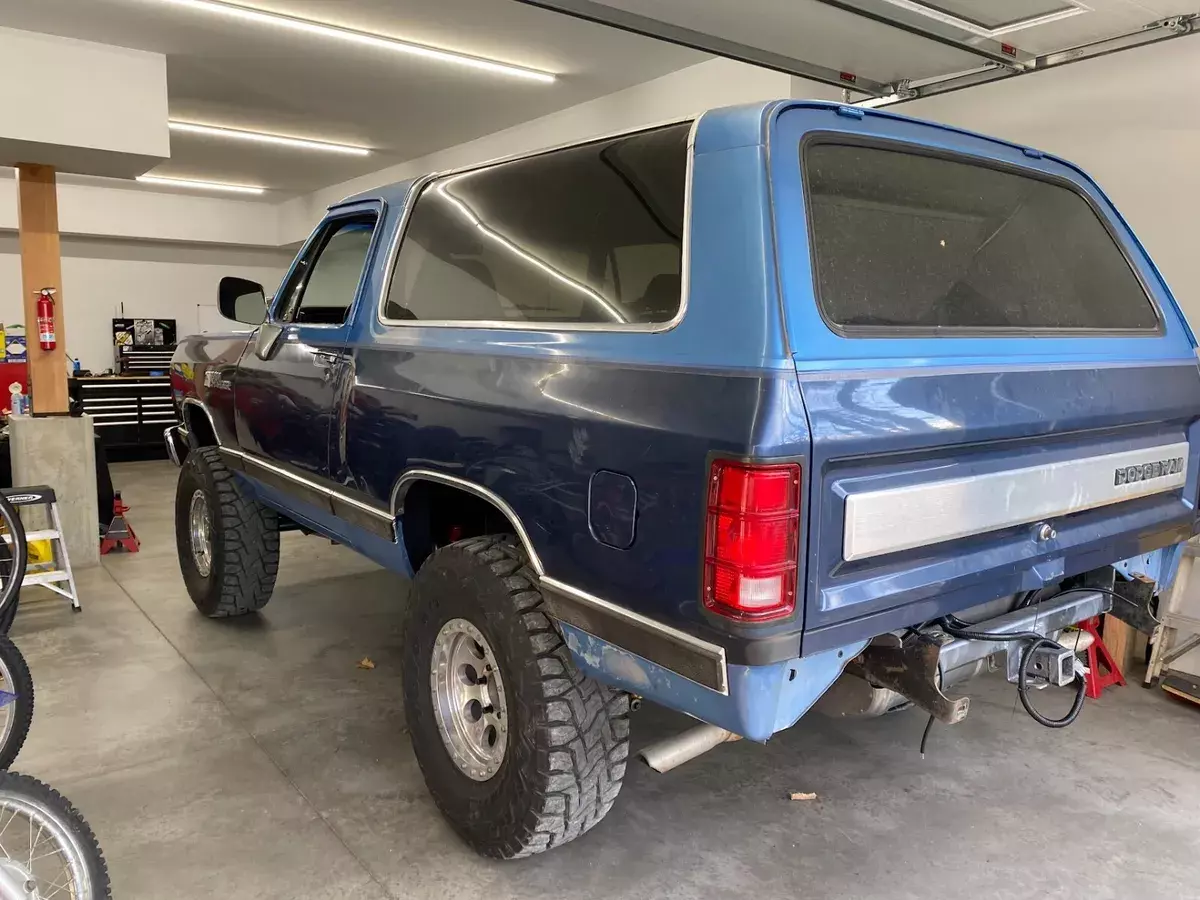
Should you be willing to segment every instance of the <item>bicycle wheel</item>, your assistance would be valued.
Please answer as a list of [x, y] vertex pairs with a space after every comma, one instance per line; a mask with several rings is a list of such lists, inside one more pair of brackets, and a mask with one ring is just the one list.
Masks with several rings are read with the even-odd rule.
[[27, 551], [25, 530], [16, 510], [4, 494], [0, 491], [0, 619], [6, 619], [11, 623], [11, 616], [5, 616], [11, 605], [15, 602], [26, 571], [27, 561]]
[[34, 703], [34, 689], [30, 672], [25, 660], [16, 645], [6, 636], [0, 635], [0, 769], [8, 769], [19, 752], [27, 737], [32, 719]]
[[0, 900], [54, 900], [109, 900], [111, 896], [107, 866], [95, 836], [87, 822], [65, 797], [37, 779], [14, 772], [0, 772]]

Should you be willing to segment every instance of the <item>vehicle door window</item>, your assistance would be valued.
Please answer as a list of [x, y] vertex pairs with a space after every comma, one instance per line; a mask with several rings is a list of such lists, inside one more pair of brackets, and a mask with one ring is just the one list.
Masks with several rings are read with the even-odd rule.
[[669, 322], [681, 309], [681, 269], [689, 123], [550, 152], [442, 178], [425, 187], [416, 202], [401, 246], [383, 312], [385, 319], [399, 321], [515, 322], [538, 324], [640, 325]]
[[344, 323], [360, 284], [376, 223], [376, 217], [374, 213], [332, 220], [298, 264], [281, 295], [276, 320], [306, 324], [338, 325]]

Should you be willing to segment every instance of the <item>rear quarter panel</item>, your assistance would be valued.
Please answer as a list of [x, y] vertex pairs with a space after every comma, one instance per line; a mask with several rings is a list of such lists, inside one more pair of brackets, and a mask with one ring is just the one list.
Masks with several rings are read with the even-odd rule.
[[[713, 451], [739, 456], [763, 451], [804, 457], [808, 447], [807, 427], [792, 366], [783, 342], [773, 273], [763, 145], [706, 144], [704, 122], [697, 131], [684, 247], [686, 313], [676, 327], [655, 333], [385, 325], [365, 306], [348, 345], [351, 368], [346, 414], [334, 439], [341, 466], [334, 476], [345, 486], [386, 504], [403, 470], [417, 466], [464, 477], [496, 492], [519, 514], [548, 575], [629, 609], [703, 633], [713, 627], [700, 606], [701, 549], [708, 459]], [[591, 535], [586, 512], [590, 478], [600, 468], [631, 476], [637, 487], [636, 539], [628, 551], [606, 546]]]

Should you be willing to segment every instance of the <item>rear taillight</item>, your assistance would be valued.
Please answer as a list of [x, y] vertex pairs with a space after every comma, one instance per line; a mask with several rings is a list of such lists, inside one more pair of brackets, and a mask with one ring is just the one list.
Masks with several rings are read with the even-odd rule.
[[744, 621], [761, 621], [787, 616], [795, 609], [800, 521], [801, 469], [797, 464], [757, 465], [717, 459], [712, 464], [709, 481], [705, 549], [704, 606], [723, 616]]

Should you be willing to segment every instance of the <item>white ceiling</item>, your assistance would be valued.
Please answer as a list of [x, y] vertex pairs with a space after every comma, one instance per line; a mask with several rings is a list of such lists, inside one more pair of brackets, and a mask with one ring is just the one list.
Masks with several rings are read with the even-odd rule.
[[[267, 10], [499, 59], [560, 74], [550, 85], [504, 77], [206, 14], [153, 0], [0, 0], [0, 22], [7, 26], [159, 52], [167, 55], [170, 111], [173, 118], [372, 147], [367, 158], [335, 156], [178, 133], [172, 135], [172, 160], [156, 169], [155, 175], [265, 185], [271, 202], [370, 173], [706, 60], [704, 53], [542, 9], [525, 0], [235, 0]], [[613, 9], [884, 83], [942, 76], [978, 67], [982, 59], [968, 49], [939, 43], [854, 14], [829, 0], [568, 0], [560, 5]], [[1136, 30], [1156, 18], [1198, 11], [1200, 0], [920, 0], [923, 4], [990, 26], [1074, 5], [1086, 11], [1054, 22], [1014, 30], [993, 41], [903, 7], [908, 0], [841, 0], [841, 5], [855, 6], [968, 45], [1010, 43], [1029, 55], [1045, 53]]]
[[[744, 0], [722, 3], [687, 0], [599, 0], [599, 5], [633, 13], [797, 59], [884, 82], [906, 78], [916, 80], [965, 70], [980, 65], [979, 57], [853, 14], [818, 0]], [[1200, 10], [1199, 0], [921, 0], [925, 6], [935, 7], [959, 17], [992, 25], [1072, 6], [1081, 7], [1082, 13], [1048, 23], [1011, 31], [998, 38], [1032, 55], [1063, 49], [1138, 29], [1156, 19]], [[974, 45], [980, 36], [883, 0], [844, 0], [847, 5], [878, 12], [891, 18]]]
[[365, 146], [377, 151], [363, 159], [172, 133], [172, 159], [155, 170], [155, 175], [262, 185], [273, 189], [263, 198], [274, 201], [384, 168], [629, 86], [705, 60], [707, 55], [503, 0], [242, 0], [246, 5], [530, 66], [561, 75], [553, 85], [524, 81], [214, 16], [149, 0], [0, 0], [0, 22], [3, 26], [164, 53], [167, 57], [170, 114], [174, 118]]

